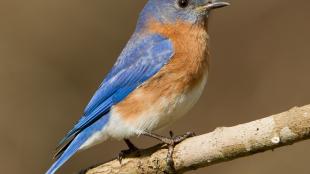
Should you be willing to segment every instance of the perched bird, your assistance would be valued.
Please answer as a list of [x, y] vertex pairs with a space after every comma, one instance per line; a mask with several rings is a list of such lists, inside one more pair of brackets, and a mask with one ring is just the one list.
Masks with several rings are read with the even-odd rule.
[[[211, 10], [229, 5], [228, 3], [214, 0], [149, 0], [140, 14], [135, 31], [110, 72], [109, 72], [87, 106], [82, 117], [60, 143], [55, 162], [46, 173], [53, 174], [73, 155], [78, 151], [83, 150], [111, 138], [124, 139], [131, 151], [137, 148], [127, 139], [133, 136], [146, 135], [160, 140], [169, 146], [169, 151], [167, 157], [168, 166], [173, 166], [172, 155], [174, 145], [193, 135], [191, 132], [182, 136], [172, 137], [164, 137], [151, 132], [171, 123], [185, 114], [196, 102], [200, 96], [206, 84], [209, 64], [208, 32], [207, 34], [208, 18]], [[122, 152], [120, 159], [126, 154]]]

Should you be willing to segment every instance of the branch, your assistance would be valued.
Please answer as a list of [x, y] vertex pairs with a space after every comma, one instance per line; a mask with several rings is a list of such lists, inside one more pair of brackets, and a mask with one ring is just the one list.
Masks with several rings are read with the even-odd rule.
[[[309, 139], [310, 137], [310, 105], [299, 108], [294, 108], [286, 112], [275, 115], [251, 122], [231, 127], [218, 128], [213, 132], [188, 139], [179, 144], [175, 147], [174, 156], [175, 167], [178, 173], [183, 173], [187, 171], [208, 166], [242, 157], [251, 155], [273, 149], [283, 146], [290, 145], [299, 141]], [[166, 159], [167, 149], [162, 145], [158, 145], [148, 149], [140, 151], [141, 157], [135, 157], [134, 153], [133, 155], [123, 160], [122, 165], [116, 160], [111, 161], [89, 170], [86, 174], [117, 174], [121, 173], [132, 174], [144, 174], [163, 173], [166, 166], [165, 157]]]

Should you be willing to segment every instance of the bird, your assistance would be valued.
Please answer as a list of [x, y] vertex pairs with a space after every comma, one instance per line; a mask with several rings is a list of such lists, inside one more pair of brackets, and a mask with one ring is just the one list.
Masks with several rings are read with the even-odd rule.
[[53, 174], [78, 151], [84, 150], [110, 139], [124, 140], [129, 147], [128, 151], [122, 151], [119, 156], [120, 161], [127, 153], [137, 149], [129, 138], [142, 135], [158, 139], [168, 146], [167, 165], [173, 171], [173, 162], [172, 155], [174, 146], [187, 138], [195, 135], [190, 132], [180, 136], [173, 136], [172, 132], [168, 138], [154, 133], [154, 131], [166, 127], [187, 113], [199, 99], [205, 87], [209, 70], [210, 51], [209, 47], [208, 20], [212, 10], [227, 6], [228, 2], [216, 0], [148, 0], [140, 13], [134, 32], [123, 50], [86, 107], [81, 118], [60, 142], [55, 155], [55, 161], [45, 174]]

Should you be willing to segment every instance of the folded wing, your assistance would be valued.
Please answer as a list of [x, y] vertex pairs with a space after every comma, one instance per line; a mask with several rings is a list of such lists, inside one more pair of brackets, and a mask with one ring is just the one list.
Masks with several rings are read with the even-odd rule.
[[170, 59], [174, 54], [172, 42], [168, 39], [162, 36], [154, 34], [142, 37], [133, 36], [120, 56], [114, 66], [92, 98], [86, 108], [85, 107], [84, 115], [77, 123], [74, 127], [64, 138], [59, 145], [60, 149], [56, 155], [57, 156], [62, 153], [74, 138], [78, 134], [90, 125], [108, 113], [111, 107], [121, 101], [140, 85], [159, 71]]

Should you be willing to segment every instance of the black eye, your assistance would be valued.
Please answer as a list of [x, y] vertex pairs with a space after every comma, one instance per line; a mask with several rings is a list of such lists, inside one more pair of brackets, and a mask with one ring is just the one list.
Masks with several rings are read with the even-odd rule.
[[178, 3], [179, 7], [184, 8], [186, 8], [189, 4], [189, 0], [178, 0]]

